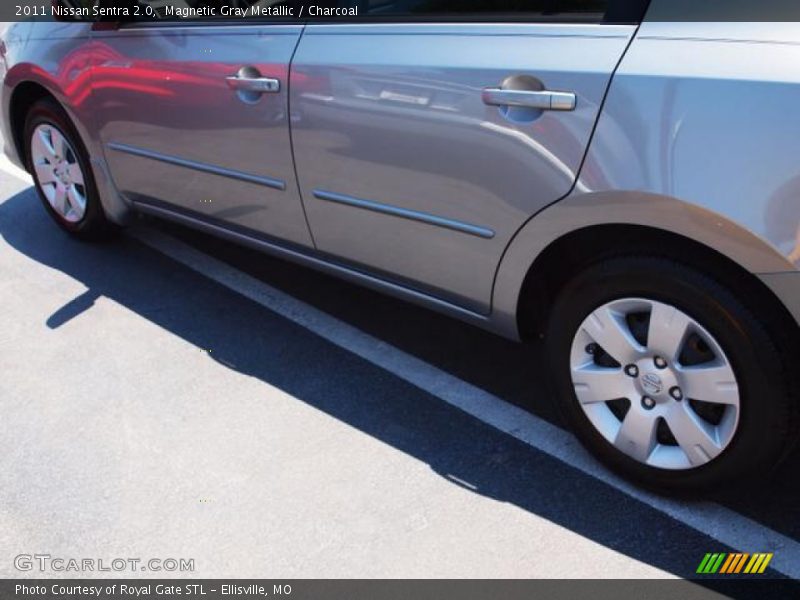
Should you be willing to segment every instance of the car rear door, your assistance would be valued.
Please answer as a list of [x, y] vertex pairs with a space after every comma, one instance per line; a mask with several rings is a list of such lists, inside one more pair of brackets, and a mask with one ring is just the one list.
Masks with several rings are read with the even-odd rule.
[[609, 24], [610, 2], [592, 0], [498, 1], [371, 0], [357, 3], [362, 21], [308, 24], [293, 60], [291, 97], [293, 145], [300, 186], [317, 249], [356, 266], [476, 312], [488, 313], [494, 276], [503, 252], [516, 231], [536, 212], [567, 194], [573, 187], [612, 75], [636, 29], [636, 24]]
[[[142, 207], [175, 211], [253, 233], [267, 235], [304, 246], [312, 246], [295, 178], [288, 128], [288, 65], [303, 29], [298, 20], [263, 22], [240, 18], [233, 21], [145, 22], [123, 24], [119, 29], [94, 31], [93, 111], [110, 170], [119, 190]], [[158, 0], [150, 3], [164, 15], [165, 3]], [[201, 5], [195, 0], [187, 0], [186, 6]]]

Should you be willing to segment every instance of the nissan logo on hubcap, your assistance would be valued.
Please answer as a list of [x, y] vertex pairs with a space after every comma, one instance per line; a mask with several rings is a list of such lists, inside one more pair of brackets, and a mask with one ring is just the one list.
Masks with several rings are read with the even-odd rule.
[[654, 373], [646, 373], [641, 378], [641, 383], [642, 387], [648, 394], [657, 395], [663, 391], [663, 384], [659, 376]]

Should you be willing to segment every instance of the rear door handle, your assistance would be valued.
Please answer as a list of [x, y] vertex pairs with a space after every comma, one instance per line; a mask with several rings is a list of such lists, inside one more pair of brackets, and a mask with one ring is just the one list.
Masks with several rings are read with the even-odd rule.
[[509, 106], [535, 108], [545, 110], [570, 111], [574, 110], [576, 106], [576, 94], [569, 92], [539, 91], [515, 90], [496, 88], [485, 88], [482, 93], [483, 102], [488, 105], [499, 106]]
[[280, 81], [274, 78], [260, 77], [251, 77], [234, 76], [226, 78], [227, 84], [231, 89], [239, 91], [247, 91], [259, 93], [276, 93], [280, 92]]

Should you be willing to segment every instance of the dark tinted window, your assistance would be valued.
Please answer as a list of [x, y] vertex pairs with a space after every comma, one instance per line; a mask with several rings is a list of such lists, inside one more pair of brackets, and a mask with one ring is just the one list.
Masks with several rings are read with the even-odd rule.
[[[278, 0], [269, 1], [261, 0], [143, 0], [137, 0], [140, 5], [146, 5], [150, 8], [139, 12], [140, 16], [151, 16], [157, 18], [191, 18], [191, 14], [187, 14], [187, 9], [201, 11], [205, 9], [213, 9], [213, 16], [222, 17], [222, 6], [247, 10], [251, 10], [253, 6], [268, 6], [283, 3]], [[206, 16], [201, 13], [200, 18]]]
[[267, 19], [278, 18], [286, 20], [307, 16], [309, 6], [313, 5], [319, 8], [331, 8], [345, 3], [341, 0], [55, 0], [59, 5], [71, 7], [89, 6], [91, 12], [91, 7], [99, 1], [104, 8], [125, 7], [128, 11], [128, 17], [111, 16], [108, 20], [131, 20], [135, 21], [152, 20], [206, 20], [210, 19], [242, 21], [246, 19]]
[[[109, 16], [108, 20], [180, 20], [233, 19], [237, 20], [265, 18], [301, 19], [316, 18], [352, 20], [386, 19], [391, 20], [424, 20], [473, 19], [490, 21], [517, 20], [571, 21], [578, 20], [600, 21], [619, 20], [620, 7], [646, 5], [648, 0], [101, 0], [102, 7], [129, 7], [129, 17]], [[58, 5], [72, 7], [93, 7], [99, 0], [54, 0]], [[622, 22], [635, 21], [623, 15]]]
[[800, 18], [800, 2], [796, 0], [704, 0], [700, 3], [696, 0], [653, 0], [646, 16], [646, 21], [695, 21], [706, 22], [727, 21], [760, 22], [782, 21], [797, 22]]
[[[186, 8], [194, 9], [215, 8], [215, 16], [220, 16], [223, 5], [252, 11], [247, 16], [259, 16], [251, 10], [285, 7], [292, 10], [292, 15], [310, 16], [309, 7], [357, 7], [358, 17], [438, 17], [475, 15], [485, 17], [512, 15], [547, 18], [572, 17], [581, 17], [602, 19], [611, 0], [137, 0], [141, 7], [149, 6], [147, 14], [156, 18], [183, 16]], [[140, 16], [144, 16], [145, 11], [139, 10]], [[302, 4], [305, 10], [300, 10]]]
[[359, 3], [360, 13], [364, 9], [367, 15], [399, 16], [404, 15], [429, 15], [433, 16], [479, 14], [483, 15], [492, 14], [526, 14], [546, 17], [551, 16], [573, 15], [598, 16], [602, 18], [607, 8], [608, 0], [368, 0]]

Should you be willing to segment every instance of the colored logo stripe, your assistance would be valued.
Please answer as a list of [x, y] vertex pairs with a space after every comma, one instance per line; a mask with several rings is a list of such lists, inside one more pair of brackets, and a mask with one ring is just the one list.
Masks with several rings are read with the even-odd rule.
[[760, 553], [758, 554], [754, 554], [750, 561], [744, 570], [744, 573], [763, 573], [765, 570], [773, 555], [772, 553]]
[[716, 573], [726, 556], [726, 553], [707, 553], [698, 568], [696, 572], [706, 574], [712, 574]]
[[749, 554], [739, 553], [734, 553], [729, 555], [728, 559], [725, 563], [719, 573], [732, 574], [740, 572], [743, 567], [746, 560], [749, 556]]
[[741, 573], [752, 574], [760, 574], [764, 573], [773, 556], [773, 553], [755, 553], [751, 555], [747, 553], [707, 553], [698, 567], [696, 572], [702, 574], [737, 574]]
[[720, 570], [720, 573], [731, 573], [731, 565], [734, 564], [737, 559], [740, 555], [733, 553], [728, 555]]

